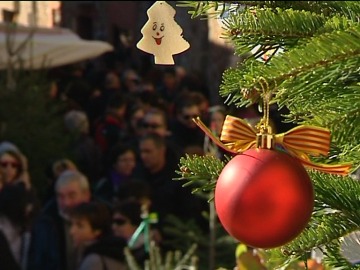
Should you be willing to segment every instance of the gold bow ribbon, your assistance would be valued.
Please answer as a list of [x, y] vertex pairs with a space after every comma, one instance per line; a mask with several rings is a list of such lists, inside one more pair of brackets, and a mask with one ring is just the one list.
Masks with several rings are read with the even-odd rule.
[[[320, 171], [333, 174], [347, 175], [351, 167], [350, 163], [334, 165], [313, 163], [310, 159], [309, 155], [313, 156], [328, 155], [330, 147], [330, 131], [324, 128], [305, 125], [298, 126], [284, 133], [278, 134], [269, 134], [274, 142], [274, 143], [282, 146], [291, 155], [299, 159], [301, 163], [307, 166]], [[204, 131], [204, 133], [208, 136], [220, 147], [233, 154], [239, 154], [251, 148], [257, 147], [257, 131], [248, 123], [244, 120], [233, 116], [227, 115], [222, 128], [220, 139], [215, 136], [198, 117], [192, 120]]]

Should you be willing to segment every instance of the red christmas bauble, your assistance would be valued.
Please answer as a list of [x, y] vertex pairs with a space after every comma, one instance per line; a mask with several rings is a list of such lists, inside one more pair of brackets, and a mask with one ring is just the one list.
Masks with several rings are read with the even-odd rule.
[[314, 207], [314, 193], [312, 183], [303, 165], [296, 159], [285, 153], [273, 150], [261, 149], [251, 149], [232, 158], [224, 168], [218, 178], [215, 190], [215, 207], [220, 221], [226, 231], [232, 236], [243, 243], [256, 248], [273, 248], [281, 246], [289, 242], [299, 235], [309, 222]]

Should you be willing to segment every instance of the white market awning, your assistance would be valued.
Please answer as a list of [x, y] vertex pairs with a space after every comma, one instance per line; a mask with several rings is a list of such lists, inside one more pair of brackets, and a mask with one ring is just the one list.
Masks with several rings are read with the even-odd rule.
[[0, 70], [7, 69], [10, 60], [14, 68], [35, 69], [51, 68], [79, 62], [97, 57], [107, 52], [113, 51], [113, 46], [107, 42], [95, 40], [83, 40], [76, 34], [69, 29], [61, 28], [35, 28], [18, 25], [17, 26], [0, 23]]

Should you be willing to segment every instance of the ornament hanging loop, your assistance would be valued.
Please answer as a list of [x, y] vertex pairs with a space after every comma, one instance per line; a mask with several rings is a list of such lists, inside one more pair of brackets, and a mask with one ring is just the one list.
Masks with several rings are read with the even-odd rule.
[[257, 126], [258, 133], [256, 135], [256, 147], [258, 148], [269, 149], [273, 149], [275, 140], [274, 139], [274, 134], [273, 134], [271, 126], [269, 124], [269, 112], [270, 102], [272, 94], [272, 91], [271, 91], [268, 83], [265, 78], [261, 77], [260, 76], [259, 82], [261, 86], [262, 90], [263, 104], [263, 114], [264, 114], [260, 122]]

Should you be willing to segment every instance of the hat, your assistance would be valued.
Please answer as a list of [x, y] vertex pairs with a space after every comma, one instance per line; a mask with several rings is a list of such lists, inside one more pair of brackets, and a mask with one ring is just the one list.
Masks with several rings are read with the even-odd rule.
[[0, 143], [0, 154], [7, 151], [19, 152], [20, 154], [20, 151], [18, 147], [14, 144], [8, 141], [4, 141]]

